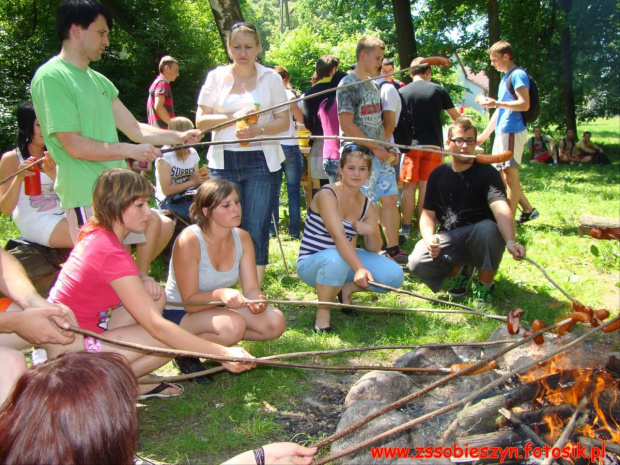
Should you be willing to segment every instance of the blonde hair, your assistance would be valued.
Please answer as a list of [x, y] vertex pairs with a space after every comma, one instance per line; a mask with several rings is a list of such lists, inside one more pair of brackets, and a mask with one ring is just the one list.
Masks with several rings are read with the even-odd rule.
[[375, 37], [369, 36], [363, 36], [358, 42], [356, 49], [356, 59], [359, 59], [361, 53], [378, 48], [385, 51], [385, 44], [382, 40]]
[[502, 56], [506, 53], [509, 57], [512, 61], [514, 58], [513, 50], [511, 44], [505, 41], [498, 41], [491, 46], [489, 50], [489, 54], [497, 53]]
[[242, 23], [235, 23], [231, 28], [227, 35], [227, 46], [230, 50], [234, 36], [238, 33], [246, 33], [251, 34], [254, 38], [257, 46], [261, 47], [260, 37], [257, 31], [256, 27], [248, 23]]
[[153, 186], [147, 178], [131, 170], [120, 168], [114, 168], [107, 170], [100, 174], [95, 184], [92, 197], [93, 218], [90, 223], [94, 226], [100, 226], [112, 232], [114, 225], [122, 222], [122, 216], [125, 210], [135, 201], [139, 199], [148, 199], [154, 194]]
[[[184, 132], [189, 130], [194, 129], [194, 125], [192, 121], [187, 118], [183, 117], [175, 117], [170, 120], [169, 129], [175, 131]], [[188, 148], [175, 151], [176, 158], [182, 161], [187, 157], [189, 153], [189, 149]]]
[[172, 64], [174, 63], [178, 64], [178, 61], [174, 58], [171, 56], [167, 55], [163, 57], [162, 57], [159, 63], [159, 67], [158, 68], [160, 73], [163, 73], [165, 66], [172, 68]]
[[[233, 192], [239, 193], [236, 185], [232, 182], [220, 179], [209, 179], [201, 184], [198, 188], [193, 201], [189, 209], [190, 218], [205, 232], [209, 231], [211, 222], [210, 217], [211, 211], [217, 207], [221, 203]], [[208, 212], [202, 212], [206, 208]]]

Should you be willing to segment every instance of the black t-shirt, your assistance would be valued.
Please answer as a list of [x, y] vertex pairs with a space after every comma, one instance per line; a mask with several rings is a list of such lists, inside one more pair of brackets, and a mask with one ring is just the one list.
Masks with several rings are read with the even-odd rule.
[[506, 200], [505, 189], [499, 173], [496, 169], [489, 165], [484, 165], [474, 162], [472, 166], [463, 172], [454, 172], [451, 163], [447, 163], [440, 166], [431, 173], [428, 181], [424, 203], [424, 209], [434, 211], [442, 231], [451, 230], [479, 222], [485, 219], [495, 220], [489, 205], [498, 200]]
[[414, 139], [420, 145], [432, 145], [443, 147], [443, 142], [441, 116], [441, 112], [455, 107], [447, 91], [441, 86], [435, 83], [423, 80], [417, 80], [408, 84], [400, 90], [413, 121], [414, 133]]

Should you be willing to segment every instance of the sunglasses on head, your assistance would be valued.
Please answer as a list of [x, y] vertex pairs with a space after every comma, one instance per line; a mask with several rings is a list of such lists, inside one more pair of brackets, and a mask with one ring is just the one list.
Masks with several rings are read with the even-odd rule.
[[359, 151], [368, 155], [373, 156], [373, 152], [367, 147], [366, 146], [354, 143], [348, 143], [343, 146], [342, 153], [349, 153], [355, 151]]
[[245, 22], [239, 22], [235, 23], [231, 26], [230, 31], [231, 32], [241, 27], [245, 27], [250, 29], [255, 32], [257, 32], [257, 30], [255, 26], [249, 23]]

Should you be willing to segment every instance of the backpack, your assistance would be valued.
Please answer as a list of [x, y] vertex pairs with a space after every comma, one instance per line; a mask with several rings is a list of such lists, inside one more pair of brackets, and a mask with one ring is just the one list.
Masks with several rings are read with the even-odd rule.
[[[413, 121], [409, 113], [405, 102], [399, 90], [398, 93], [401, 103], [401, 110], [398, 121], [396, 121], [395, 128], [393, 134], [394, 141], [396, 144], [410, 146], [412, 142], [414, 134], [413, 125]], [[393, 85], [390, 81], [383, 81], [380, 85], [380, 87], [386, 84]]]
[[507, 74], [507, 89], [514, 99], [518, 98], [515, 92], [513, 84], [510, 78], [511, 73], [516, 70], [519, 69], [525, 72], [528, 78], [530, 86], [529, 90], [530, 106], [528, 110], [520, 112], [524, 123], [526, 125], [533, 123], [538, 117], [540, 113], [540, 103], [538, 86], [535, 80], [529, 74], [525, 68], [515, 67]]

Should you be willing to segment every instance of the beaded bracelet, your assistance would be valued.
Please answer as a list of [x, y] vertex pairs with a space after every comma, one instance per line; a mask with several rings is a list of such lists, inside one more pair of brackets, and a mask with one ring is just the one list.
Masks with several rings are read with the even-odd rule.
[[265, 455], [263, 447], [259, 447], [253, 451], [257, 465], [265, 465]]

